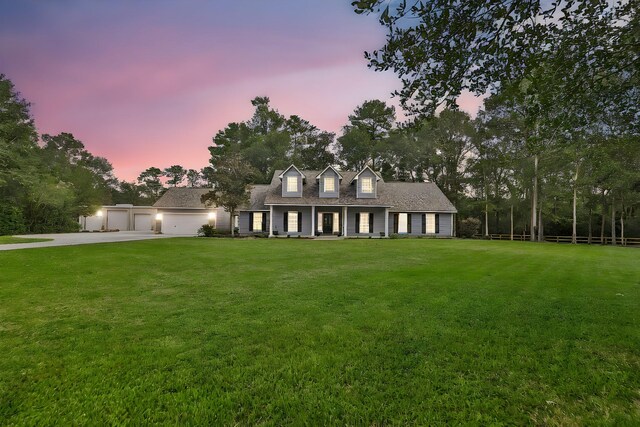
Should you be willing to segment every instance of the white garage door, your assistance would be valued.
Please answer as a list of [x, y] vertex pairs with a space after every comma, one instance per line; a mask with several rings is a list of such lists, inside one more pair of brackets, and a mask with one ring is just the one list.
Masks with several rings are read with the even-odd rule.
[[183, 235], [196, 235], [199, 228], [203, 225], [208, 223], [208, 218], [207, 214], [163, 214], [162, 227], [162, 234]]
[[151, 214], [134, 214], [134, 230], [139, 231], [152, 231], [152, 218]]
[[128, 211], [123, 211], [107, 210], [107, 229], [112, 230], [128, 231], [128, 219], [129, 215]]

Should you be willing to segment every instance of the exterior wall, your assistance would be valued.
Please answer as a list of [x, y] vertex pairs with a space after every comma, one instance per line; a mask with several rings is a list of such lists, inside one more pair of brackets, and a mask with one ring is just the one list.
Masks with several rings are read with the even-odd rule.
[[[452, 214], [448, 213], [438, 213], [439, 228], [437, 234], [422, 234], [422, 215], [426, 212], [407, 212], [411, 214], [411, 231], [410, 235], [414, 236], [423, 235], [446, 237], [452, 237], [451, 220]], [[389, 235], [393, 234], [395, 229], [395, 214], [401, 212], [389, 212], [389, 229], [388, 231]], [[410, 233], [401, 233], [405, 235]]]
[[316, 218], [315, 221], [316, 232], [322, 232], [322, 226], [321, 219], [319, 220], [319, 214], [324, 213], [338, 213], [339, 225], [339, 233], [342, 234], [342, 225], [343, 221], [342, 214], [342, 207], [336, 207], [328, 206], [330, 207], [320, 206], [316, 206], [315, 211]]
[[[319, 198], [339, 198], [339, 193], [340, 183], [338, 175], [333, 170], [329, 168], [319, 177]], [[326, 192], [324, 189], [324, 177], [333, 177], [335, 181], [335, 191], [331, 192]]]
[[211, 208], [197, 208], [191, 209], [161, 208], [157, 208], [157, 213], [163, 214], [164, 213], [175, 213], [180, 214], [197, 213], [201, 213], [216, 212], [215, 228], [223, 230], [230, 230], [230, 214], [220, 207]]
[[[371, 208], [363, 207], [354, 208], [350, 207], [347, 210], [347, 237], [364, 236], [373, 236], [380, 237], [380, 232], [384, 233], [385, 219], [385, 209], [372, 207]], [[373, 233], [356, 233], [356, 215], [363, 212], [370, 212], [374, 214], [374, 220]]]
[[250, 231], [250, 220], [252, 212], [248, 211], [242, 211], [239, 215], [239, 234], [243, 235], [260, 234], [269, 232], [269, 211], [254, 211], [257, 212], [261, 212], [265, 215], [266, 219], [266, 226], [265, 231], [258, 230]]
[[[295, 168], [291, 167], [283, 176], [282, 181], [282, 197], [302, 197], [302, 192], [303, 182], [302, 177], [300, 174]], [[289, 176], [293, 176], [297, 177], [298, 181], [297, 192], [287, 192], [287, 180]]]
[[127, 225], [119, 229], [122, 231], [134, 231], [134, 215], [139, 214], [147, 214], [155, 216], [156, 212], [156, 208], [146, 207], [137, 207], [130, 205], [117, 205], [115, 206], [104, 206], [99, 209], [103, 216], [93, 215], [84, 217], [83, 215], [78, 220], [82, 231], [95, 231], [106, 230], [110, 228], [113, 229], [112, 224], [110, 226], [107, 222], [110, 212], [113, 218], [113, 212], [124, 212], [127, 218]]
[[[361, 172], [356, 182], [357, 188], [357, 198], [377, 198], [377, 176], [368, 168]], [[362, 191], [361, 178], [368, 177], [372, 178], [373, 193], [363, 193]]]
[[[296, 236], [300, 235], [305, 236], [310, 236], [312, 231], [311, 228], [311, 206], [273, 206], [273, 232], [277, 231], [279, 236], [285, 236], [287, 235]], [[288, 211], [293, 211], [302, 212], [302, 232], [298, 232], [297, 230], [284, 231], [284, 212]]]

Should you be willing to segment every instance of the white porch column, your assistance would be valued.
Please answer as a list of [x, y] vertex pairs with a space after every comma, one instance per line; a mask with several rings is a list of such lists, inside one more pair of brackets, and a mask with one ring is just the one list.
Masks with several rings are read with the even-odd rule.
[[385, 226], [384, 232], [385, 230], [385, 237], [389, 237], [388, 231], [389, 221], [389, 209], [387, 208], [385, 208]]
[[452, 213], [450, 216], [451, 220], [451, 229], [450, 233], [451, 237], [455, 237], [454, 222], [454, 215], [456, 215]]
[[316, 226], [315, 224], [316, 216], [315, 211], [315, 207], [313, 204], [311, 207], [311, 232], [310, 236], [313, 237], [315, 237]]
[[270, 205], [269, 218], [269, 237], [273, 237], [273, 205]]
[[345, 205], [343, 208], [343, 236], [346, 237], [347, 237], [347, 208]]

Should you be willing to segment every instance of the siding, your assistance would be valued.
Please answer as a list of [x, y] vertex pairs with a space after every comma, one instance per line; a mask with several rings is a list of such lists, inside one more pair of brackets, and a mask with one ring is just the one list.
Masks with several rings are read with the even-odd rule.
[[[385, 212], [385, 208], [347, 208], [347, 237], [352, 236], [373, 236], [380, 237], [380, 232], [384, 232], [385, 218], [384, 219]], [[356, 222], [356, 215], [362, 212], [372, 212], [374, 215], [374, 222], [373, 233], [357, 233], [355, 228]]]
[[[357, 198], [377, 198], [377, 177], [370, 169], [366, 169], [358, 176], [358, 180], [356, 181], [357, 189]], [[362, 193], [361, 188], [361, 179], [359, 178], [363, 178], [367, 177], [371, 178], [372, 182], [373, 189], [373, 193]]]
[[[273, 206], [273, 217], [274, 231], [278, 231], [280, 236], [284, 236], [289, 235], [296, 236], [300, 235], [305, 236], [311, 236], [311, 207], [307, 206]], [[283, 214], [288, 211], [293, 211], [302, 212], [302, 232], [297, 232], [297, 230], [284, 232]]]
[[256, 234], [267, 233], [268, 235], [269, 229], [269, 211], [259, 211], [265, 215], [266, 219], [266, 227], [265, 231], [258, 230], [250, 231], [250, 224], [251, 212], [246, 211], [242, 211], [239, 215], [239, 234], [244, 235]]
[[[331, 169], [327, 169], [319, 178], [319, 198], [338, 198], [339, 196], [340, 183], [338, 175]], [[333, 177], [335, 181], [335, 191], [331, 192], [324, 191], [324, 177]]]
[[[303, 183], [302, 177], [297, 170], [292, 167], [285, 173], [282, 179], [282, 197], [302, 197]], [[297, 177], [298, 181], [298, 192], [287, 192], [287, 180], [289, 176], [293, 176]]]
[[[439, 231], [435, 236], [452, 237], [451, 222], [452, 213], [438, 213], [439, 219]], [[423, 212], [411, 212], [411, 231], [410, 235], [424, 235], [422, 232], [422, 218]], [[389, 212], [389, 235], [394, 233], [395, 226], [394, 221], [396, 212]]]

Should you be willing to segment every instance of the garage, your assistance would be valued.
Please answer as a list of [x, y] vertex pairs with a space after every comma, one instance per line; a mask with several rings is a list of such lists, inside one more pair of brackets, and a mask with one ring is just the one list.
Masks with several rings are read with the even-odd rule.
[[153, 227], [152, 220], [152, 214], [134, 214], [134, 231], [151, 231]]
[[208, 224], [208, 217], [207, 213], [189, 213], [181, 214], [171, 213], [173, 214], [164, 213], [162, 220], [162, 233], [166, 234], [181, 235], [196, 235], [199, 228], [203, 225]]
[[107, 215], [106, 224], [106, 228], [109, 230], [118, 230], [125, 231], [129, 229], [128, 225], [129, 223], [129, 211], [113, 210], [107, 210], [106, 217]]

